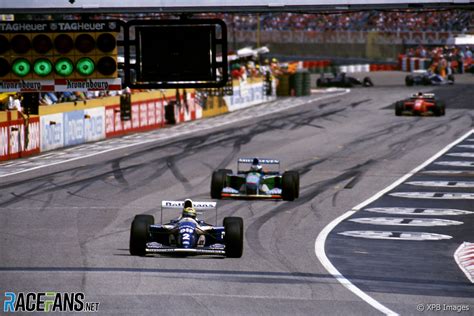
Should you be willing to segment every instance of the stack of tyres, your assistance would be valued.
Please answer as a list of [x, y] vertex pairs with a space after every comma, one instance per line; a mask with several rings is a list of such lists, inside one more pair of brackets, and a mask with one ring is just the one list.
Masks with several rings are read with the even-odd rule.
[[311, 76], [310, 72], [303, 72], [303, 91], [302, 95], [305, 96], [311, 95]]
[[278, 77], [277, 96], [289, 96], [290, 94], [290, 79], [289, 74], [284, 74]]
[[293, 96], [302, 96], [303, 94], [303, 73], [301, 72], [297, 72], [293, 74], [292, 74], [290, 78], [290, 89], [292, 93], [290, 94]]

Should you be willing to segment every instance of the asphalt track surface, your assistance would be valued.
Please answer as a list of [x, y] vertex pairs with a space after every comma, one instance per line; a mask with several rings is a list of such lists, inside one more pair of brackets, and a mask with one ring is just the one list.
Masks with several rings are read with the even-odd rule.
[[[473, 128], [474, 124], [472, 77], [462, 76], [454, 86], [410, 88], [398, 84], [399, 74], [380, 74], [379, 85], [370, 89], [353, 89], [350, 93], [312, 102], [310, 97], [284, 100], [289, 105], [297, 101], [302, 105], [284, 111], [200, 131], [207, 121], [189, 126], [188, 134], [168, 139], [161, 139], [89, 157], [0, 178], [0, 303], [4, 292], [52, 291], [85, 292], [86, 301], [100, 302], [99, 314], [124, 315], [149, 313], [163, 315], [189, 314], [208, 315], [378, 315], [382, 313], [344, 287], [322, 265], [315, 253], [315, 240], [327, 224], [403, 176]], [[444, 216], [443, 219], [462, 221], [463, 225], [437, 228], [429, 227], [424, 230], [455, 236], [447, 241], [409, 241], [371, 240], [341, 235], [343, 231], [360, 230], [414, 231], [404, 228], [343, 221], [329, 234], [326, 246], [327, 255], [336, 268], [351, 282], [390, 310], [403, 315], [449, 314], [448, 310], [417, 312], [417, 304], [465, 304], [471, 311], [451, 314], [474, 314], [474, 287], [454, 263], [453, 252], [462, 241], [474, 241], [473, 216], [460, 217]], [[299, 170], [301, 177], [301, 196], [295, 202], [230, 200], [218, 201], [218, 223], [226, 216], [240, 216], [244, 218], [245, 241], [243, 257], [239, 259], [192, 257], [131, 257], [128, 251], [129, 229], [134, 215], [142, 213], [151, 214], [159, 221], [159, 204], [164, 199], [209, 200], [210, 174], [216, 168], [235, 169], [237, 157], [253, 157], [280, 158], [283, 169]], [[447, 100], [446, 117], [396, 117], [391, 104], [418, 90], [434, 91]], [[385, 196], [370, 207], [445, 207], [453, 205], [448, 201], [421, 205], [419, 200]], [[434, 189], [404, 184], [392, 191], [430, 192]], [[454, 208], [474, 211], [473, 201], [461, 200]], [[352, 217], [392, 217], [361, 210]], [[226, 115], [209, 122], [215, 125], [236, 116]], [[406, 181], [423, 181], [434, 176], [416, 176]], [[201, 215], [206, 221], [213, 222], [213, 212]], [[171, 211], [163, 216], [168, 219], [178, 214]], [[464, 188], [462, 192], [473, 192], [473, 188]], [[426, 170], [440, 168], [429, 165]]]

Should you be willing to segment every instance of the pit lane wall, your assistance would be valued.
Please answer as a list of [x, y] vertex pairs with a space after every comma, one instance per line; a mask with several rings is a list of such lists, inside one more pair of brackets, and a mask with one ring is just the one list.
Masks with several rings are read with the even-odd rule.
[[122, 121], [120, 114], [120, 96], [106, 98], [64, 103], [46, 106], [40, 106], [38, 116], [31, 116], [28, 121], [28, 128], [26, 128], [25, 119], [16, 111], [0, 111], [0, 161], [18, 158], [56, 149], [131, 133], [149, 130], [163, 127], [166, 123], [164, 114], [165, 108], [171, 101], [176, 101], [178, 97], [181, 102], [173, 102], [175, 121], [177, 123], [202, 118], [202, 110], [194, 101], [194, 91], [187, 93], [182, 89], [178, 95], [174, 90], [141, 92], [131, 95], [131, 120]]
[[232, 83], [232, 95], [222, 96], [224, 95], [208, 96], [203, 99], [202, 95], [198, 98], [202, 105], [203, 109], [203, 117], [210, 117], [226, 113], [235, 111], [252, 106], [271, 101], [276, 100], [276, 82], [272, 80], [272, 91], [271, 95], [267, 95], [267, 87], [263, 79], [259, 78], [248, 78], [247, 80], [243, 80], [234, 79]]

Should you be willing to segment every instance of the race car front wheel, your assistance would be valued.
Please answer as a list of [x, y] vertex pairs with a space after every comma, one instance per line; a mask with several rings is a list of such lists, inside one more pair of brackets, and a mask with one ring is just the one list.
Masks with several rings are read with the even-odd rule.
[[154, 224], [154, 217], [151, 215], [136, 215], [131, 225], [130, 239], [129, 248], [130, 254], [136, 256], [144, 256], [146, 253], [145, 248], [146, 250], [146, 244], [148, 240], [149, 236], [149, 226]]
[[409, 75], [405, 77], [405, 82], [406, 86], [413, 86], [414, 84], [414, 80], [413, 76]]
[[401, 101], [399, 101], [395, 103], [395, 115], [397, 116], [401, 116], [404, 109], [404, 103]]
[[243, 219], [240, 217], [224, 217], [223, 224], [225, 232], [224, 238], [225, 246], [225, 252], [227, 257], [234, 258], [240, 258], [243, 253]]
[[282, 196], [283, 200], [289, 201], [293, 201], [297, 196], [295, 180], [293, 173], [285, 172], [282, 176]]

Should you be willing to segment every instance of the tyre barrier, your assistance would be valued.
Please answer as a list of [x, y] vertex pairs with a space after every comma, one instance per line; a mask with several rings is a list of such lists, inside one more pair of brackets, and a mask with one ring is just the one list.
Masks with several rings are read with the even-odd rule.
[[278, 83], [276, 93], [277, 91], [277, 96], [290, 96], [290, 75], [288, 74], [284, 74], [278, 77]]

